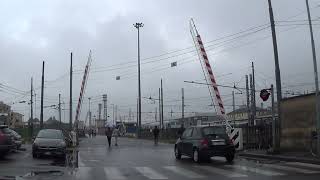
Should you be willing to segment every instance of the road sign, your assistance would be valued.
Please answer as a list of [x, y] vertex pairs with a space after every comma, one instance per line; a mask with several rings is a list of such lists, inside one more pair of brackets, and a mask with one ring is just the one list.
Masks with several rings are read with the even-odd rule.
[[262, 89], [260, 92], [260, 96], [263, 101], [267, 101], [270, 95], [270, 92], [266, 89]]

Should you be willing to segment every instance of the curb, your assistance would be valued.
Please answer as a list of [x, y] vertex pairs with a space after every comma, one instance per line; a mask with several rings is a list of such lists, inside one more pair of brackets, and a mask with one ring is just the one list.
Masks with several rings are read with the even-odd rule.
[[286, 161], [295, 162], [308, 163], [315, 164], [319, 164], [320, 166], [320, 158], [319, 160], [315, 159], [310, 159], [295, 157], [284, 156], [278, 155], [267, 155], [263, 154], [247, 153], [240, 153], [237, 155], [241, 157], [256, 158], [268, 159], [275, 160]]

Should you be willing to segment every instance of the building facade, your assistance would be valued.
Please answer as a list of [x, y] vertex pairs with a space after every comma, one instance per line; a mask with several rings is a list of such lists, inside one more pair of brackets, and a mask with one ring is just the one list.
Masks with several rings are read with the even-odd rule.
[[[240, 107], [234, 111], [227, 113], [228, 119], [232, 122], [236, 124], [243, 124], [248, 123], [249, 114], [248, 109], [246, 105], [240, 106]], [[271, 108], [264, 108], [256, 107], [256, 116], [254, 124], [258, 124], [262, 122], [269, 121], [270, 117], [271, 119], [272, 113]]]
[[9, 124], [10, 122], [10, 118], [11, 106], [10, 106], [6, 104], [1, 101], [0, 102], [0, 124]]
[[23, 125], [23, 115], [19, 113], [15, 112], [11, 112], [11, 114], [9, 126], [13, 128], [22, 127]]

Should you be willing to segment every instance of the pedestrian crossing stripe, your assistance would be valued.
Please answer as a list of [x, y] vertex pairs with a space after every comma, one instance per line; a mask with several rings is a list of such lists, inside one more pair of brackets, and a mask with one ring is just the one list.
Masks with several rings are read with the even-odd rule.
[[[252, 174], [258, 174], [266, 176], [280, 176], [287, 175], [286, 173], [292, 172], [304, 174], [311, 174], [320, 173], [320, 171], [308, 169], [306, 167], [319, 168], [320, 170], [320, 165], [301, 163], [293, 163], [273, 164], [262, 164], [257, 167], [252, 167], [244, 165], [225, 165], [217, 167], [212, 166], [200, 165], [190, 166], [190, 168], [194, 168], [192, 171], [187, 168], [171, 165], [173, 166], [164, 166], [160, 167], [164, 170], [159, 169], [155, 170], [151, 167], [133, 167], [137, 172], [148, 179], [159, 180], [163, 180], [170, 179], [162, 173], [165, 170], [177, 175], [185, 177], [187, 179], [196, 179], [207, 178], [213, 175], [219, 175], [230, 178], [241, 178], [250, 176]], [[117, 180], [125, 180], [130, 178], [121, 171], [121, 167], [103, 167], [103, 169], [106, 179]], [[92, 167], [79, 167], [76, 173], [76, 179], [91, 179], [89, 178], [92, 168]], [[202, 170], [208, 173], [200, 173], [195, 170]], [[297, 165], [298, 167], [293, 167], [292, 165]], [[285, 164], [291, 165], [291, 166], [286, 166]], [[300, 166], [304, 166], [306, 168], [303, 168]]]
[[137, 171], [141, 173], [144, 176], [150, 179], [168, 179], [168, 178], [148, 167], [135, 167]]
[[305, 169], [295, 167], [285, 166], [273, 164], [264, 164], [261, 166], [265, 167], [281, 170], [287, 171], [291, 171], [305, 174], [311, 174], [320, 173], [320, 171], [316, 171]]
[[265, 170], [260, 168], [254, 167], [245, 166], [241, 165], [224, 165], [227, 167], [234, 168], [245, 171], [254, 173], [261, 174], [267, 176], [281, 176], [286, 175], [286, 174], [270, 170]]
[[174, 166], [167, 166], [163, 167], [163, 168], [173, 172], [182, 176], [184, 176], [188, 178], [203, 178], [206, 176], [203, 176], [194, 172], [180, 167]]
[[104, 167], [104, 171], [106, 175], [107, 179], [122, 180], [126, 179], [126, 177], [122, 175], [122, 173], [115, 167]]
[[286, 164], [291, 165], [299, 166], [311, 168], [320, 169], [320, 165], [316, 164], [312, 164], [299, 162], [286, 162]]
[[205, 170], [217, 174], [231, 178], [246, 177], [248, 176], [246, 174], [242, 174], [228, 170], [223, 169], [210, 166], [194, 166], [197, 168]]

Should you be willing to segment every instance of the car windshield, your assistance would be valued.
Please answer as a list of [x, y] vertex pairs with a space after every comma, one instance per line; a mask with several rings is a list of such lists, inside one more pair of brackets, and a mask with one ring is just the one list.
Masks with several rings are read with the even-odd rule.
[[56, 139], [62, 139], [63, 137], [62, 133], [60, 132], [62, 131], [54, 130], [44, 130], [40, 131], [37, 137], [37, 138], [41, 138]]
[[206, 136], [213, 135], [225, 135], [226, 133], [226, 132], [225, 128], [221, 127], [205, 127], [207, 128], [203, 128], [203, 131], [202, 129], [204, 135]]

